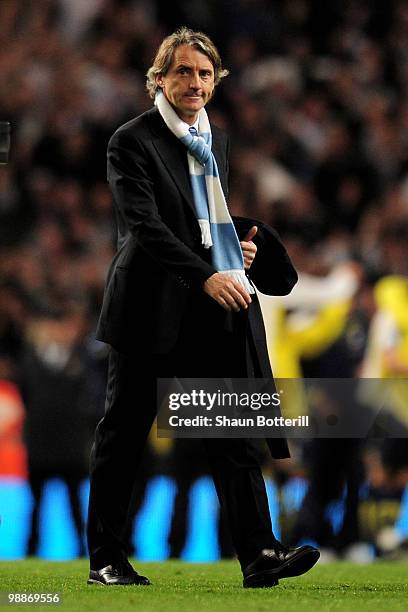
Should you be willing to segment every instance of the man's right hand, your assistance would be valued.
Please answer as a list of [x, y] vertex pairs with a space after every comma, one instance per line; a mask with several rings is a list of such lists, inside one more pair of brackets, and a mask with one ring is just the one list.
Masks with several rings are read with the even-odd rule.
[[252, 300], [249, 294], [239, 282], [226, 274], [218, 272], [207, 279], [203, 286], [204, 291], [226, 310], [238, 312], [242, 308], [247, 309]]

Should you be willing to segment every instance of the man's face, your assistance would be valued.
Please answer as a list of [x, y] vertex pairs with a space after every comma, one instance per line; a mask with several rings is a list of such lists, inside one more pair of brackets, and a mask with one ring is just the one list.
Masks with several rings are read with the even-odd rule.
[[211, 99], [214, 89], [214, 68], [210, 59], [194, 47], [183, 45], [176, 48], [171, 65], [166, 75], [158, 75], [157, 82], [162, 89], [167, 99], [174, 108], [181, 119], [191, 125], [196, 121], [199, 110]]

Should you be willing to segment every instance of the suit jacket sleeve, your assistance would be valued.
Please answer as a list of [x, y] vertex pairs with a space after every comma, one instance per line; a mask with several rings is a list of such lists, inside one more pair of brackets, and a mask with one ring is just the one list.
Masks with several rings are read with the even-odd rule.
[[258, 227], [258, 231], [253, 240], [258, 249], [253, 263], [249, 271], [249, 275], [259, 291], [267, 295], [288, 295], [296, 283], [298, 279], [297, 273], [291, 262], [286, 250], [277, 233], [265, 223], [252, 219], [240, 217], [233, 217], [234, 224], [236, 228], [239, 239], [242, 240], [251, 227], [255, 225]]
[[108, 148], [108, 179], [116, 205], [132, 235], [137, 239], [139, 245], [161, 266], [171, 273], [185, 286], [190, 286], [201, 288], [203, 284], [216, 270], [195, 253], [182, 241], [171, 230], [161, 219], [154, 195], [154, 186], [149, 169], [149, 153], [144, 147], [142, 142], [119, 131], [112, 136]]

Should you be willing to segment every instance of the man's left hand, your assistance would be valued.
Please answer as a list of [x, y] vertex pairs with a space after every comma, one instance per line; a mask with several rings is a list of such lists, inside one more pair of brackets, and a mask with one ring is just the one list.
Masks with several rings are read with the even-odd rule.
[[244, 238], [240, 243], [244, 259], [244, 264], [245, 270], [249, 270], [255, 258], [257, 250], [257, 246], [252, 241], [258, 230], [257, 226], [253, 226]]

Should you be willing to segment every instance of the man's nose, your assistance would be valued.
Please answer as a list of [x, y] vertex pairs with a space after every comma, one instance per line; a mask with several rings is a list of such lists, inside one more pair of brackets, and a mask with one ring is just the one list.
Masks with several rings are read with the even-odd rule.
[[200, 80], [199, 73], [195, 73], [193, 72], [191, 76], [190, 85], [191, 88], [194, 89], [199, 89], [201, 86]]

